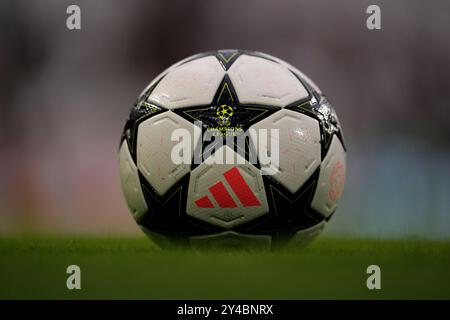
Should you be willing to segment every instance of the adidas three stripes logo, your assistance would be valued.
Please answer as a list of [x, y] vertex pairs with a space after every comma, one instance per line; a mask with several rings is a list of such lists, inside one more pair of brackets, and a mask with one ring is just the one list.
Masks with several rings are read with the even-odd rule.
[[[240, 202], [245, 207], [258, 206], [262, 205], [256, 197], [242, 176], [237, 167], [234, 167], [223, 174], [225, 179]], [[208, 188], [208, 189], [220, 208], [236, 208], [238, 206], [226, 188], [223, 182], [219, 181]], [[200, 208], [214, 208], [215, 206], [207, 195], [195, 201], [196, 206]]]

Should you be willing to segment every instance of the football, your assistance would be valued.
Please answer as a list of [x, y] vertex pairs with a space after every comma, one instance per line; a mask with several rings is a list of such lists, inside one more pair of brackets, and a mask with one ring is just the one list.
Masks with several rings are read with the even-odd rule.
[[171, 66], [155, 78], [140, 95], [131, 110], [122, 133], [119, 150], [121, 184], [128, 205], [137, 224], [159, 246], [185, 245], [196, 248], [272, 248], [290, 244], [303, 246], [317, 236], [324, 228], [335, 211], [343, 191], [346, 171], [346, 150], [341, 127], [335, 111], [323, 93], [306, 75], [286, 62], [267, 54], [245, 50], [219, 50], [194, 55]]

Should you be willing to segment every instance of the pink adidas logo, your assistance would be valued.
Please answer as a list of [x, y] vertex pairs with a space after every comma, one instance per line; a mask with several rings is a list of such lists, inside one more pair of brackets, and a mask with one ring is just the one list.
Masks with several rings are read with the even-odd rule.
[[[262, 205], [256, 197], [242, 176], [237, 167], [233, 167], [233, 168], [224, 173], [223, 175], [234, 193], [244, 207], [258, 206]], [[223, 182], [219, 181], [208, 188], [208, 189], [220, 208], [236, 208], [237, 204], [227, 190]], [[209, 197], [206, 195], [194, 202], [200, 208], [215, 208]]]

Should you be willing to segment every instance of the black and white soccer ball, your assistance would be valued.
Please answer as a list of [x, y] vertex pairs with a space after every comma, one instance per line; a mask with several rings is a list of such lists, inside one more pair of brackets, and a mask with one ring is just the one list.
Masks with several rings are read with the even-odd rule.
[[[141, 94], [132, 109], [123, 131], [120, 147], [120, 175], [125, 198], [134, 218], [143, 231], [162, 247], [178, 244], [200, 247], [206, 246], [268, 248], [289, 243], [303, 245], [319, 234], [335, 211], [343, 190], [346, 170], [346, 153], [341, 128], [333, 107], [317, 86], [304, 74], [284, 61], [264, 53], [242, 50], [221, 50], [194, 55], [173, 65], [156, 77]], [[244, 148], [223, 143], [227, 136], [224, 132], [249, 131], [278, 129], [278, 147], [279, 157], [278, 170], [273, 174], [262, 174], [262, 169], [272, 166], [258, 157], [253, 162], [247, 157], [256, 146], [257, 137], [253, 135], [246, 136]], [[206, 158], [188, 163], [175, 163], [171, 157], [175, 142], [171, 137], [174, 130], [181, 128], [192, 134], [192, 149], [209, 150], [211, 158], [219, 152], [234, 153], [241, 161], [225, 164], [213, 164]], [[274, 144], [270, 137], [263, 147], [270, 156]], [[204, 141], [203, 134], [212, 131], [218, 133], [209, 141]], [[195, 135], [195, 127], [203, 133]], [[195, 157], [195, 150], [190, 157]]]

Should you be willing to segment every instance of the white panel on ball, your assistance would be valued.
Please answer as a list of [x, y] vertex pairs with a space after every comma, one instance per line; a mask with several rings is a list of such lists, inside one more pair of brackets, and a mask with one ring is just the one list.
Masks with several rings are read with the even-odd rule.
[[173, 185], [189, 172], [191, 166], [189, 163], [175, 164], [171, 158], [171, 153], [174, 146], [177, 142], [171, 141], [171, 136], [174, 130], [182, 128], [188, 130], [192, 138], [191, 143], [191, 151], [200, 138], [200, 134], [194, 142], [194, 125], [173, 112], [168, 111], [154, 116], [142, 122], [138, 127], [137, 146], [137, 166], [147, 180], [157, 192], [161, 195], [165, 194]]
[[241, 104], [257, 104], [284, 107], [294, 102], [308, 97], [308, 93], [301, 83], [285, 66], [263, 58], [245, 55], [242, 55], [233, 63], [228, 72], [230, 78], [233, 84]]
[[295, 67], [285, 61], [265, 53], [258, 53], [263, 56], [273, 60], [285, 66], [297, 75], [315, 90], [320, 94], [322, 94], [322, 92], [318, 86], [306, 75]]
[[141, 185], [139, 179], [137, 168], [132, 158], [126, 141], [124, 141], [121, 146], [119, 151], [120, 167], [120, 174], [122, 189], [124, 193], [128, 206], [134, 217], [138, 221], [146, 213], [148, 209], [142, 192]]
[[319, 180], [316, 192], [312, 202], [312, 208], [316, 210], [325, 217], [329, 217], [335, 210], [342, 193], [345, 184], [346, 164], [346, 156], [345, 151], [338, 137], [334, 135], [329, 149], [321, 165]]
[[[279, 161], [278, 172], [271, 176], [279, 182], [291, 192], [294, 193], [307, 181], [320, 164], [321, 158], [320, 130], [318, 121], [313, 118], [291, 110], [283, 109], [279, 111], [251, 126], [250, 134], [253, 145], [258, 147], [259, 152], [266, 152], [267, 149], [273, 158], [274, 155], [273, 148], [274, 143], [279, 143]], [[267, 129], [269, 133], [271, 129], [279, 129], [279, 141], [270, 140], [270, 144], [262, 145], [258, 142], [256, 134], [259, 129]], [[262, 164], [262, 166], [273, 166], [273, 164]]]
[[169, 109], [173, 109], [191, 106], [210, 104], [225, 74], [225, 72], [219, 61], [213, 56], [206, 57], [193, 60], [180, 65], [170, 70], [164, 78], [158, 84], [149, 97], [148, 101], [162, 106]]
[[327, 222], [323, 221], [321, 222], [308, 228], [299, 231], [293, 236], [289, 242], [290, 245], [298, 247], [303, 247], [310, 243], [313, 240], [320, 234], [325, 227], [326, 223]]
[[192, 247], [197, 249], [232, 248], [230, 249], [246, 248], [254, 250], [265, 250], [270, 249], [271, 245], [271, 235], [257, 235], [240, 233], [232, 231], [225, 231], [223, 232], [214, 234], [198, 236], [191, 236], [189, 240]]
[[199, 55], [197, 54], [188, 57], [182, 60], [175, 63], [163, 71], [152, 80], [139, 95], [139, 100], [147, 91], [147, 90], [155, 84], [164, 76], [171, 71], [184, 63], [195, 58], [195, 57]]
[[224, 159], [229, 154], [234, 154], [236, 163], [243, 163], [241, 164], [220, 164], [208, 165], [205, 161], [191, 172], [187, 203], [187, 214], [212, 224], [228, 229], [242, 224], [265, 214], [269, 211], [267, 199], [262, 177], [257, 168], [245, 160], [233, 150], [227, 146], [222, 146], [215, 152], [224, 155]]

